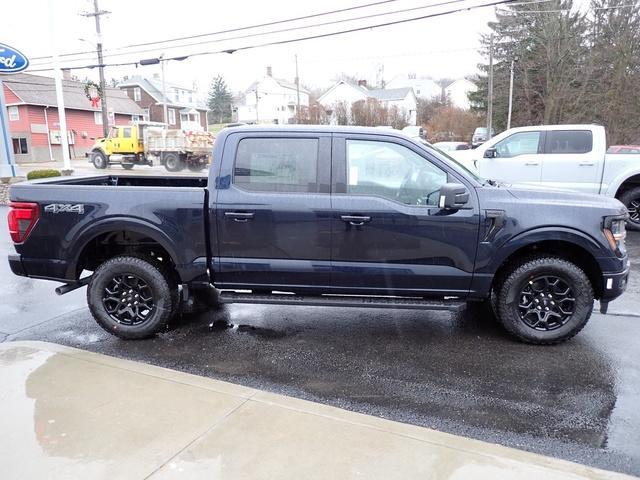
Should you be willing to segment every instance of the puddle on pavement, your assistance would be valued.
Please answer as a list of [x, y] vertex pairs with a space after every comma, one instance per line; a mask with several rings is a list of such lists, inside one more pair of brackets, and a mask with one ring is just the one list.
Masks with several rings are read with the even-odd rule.
[[224, 320], [218, 320], [209, 324], [209, 330], [213, 332], [216, 331], [221, 331], [228, 330], [232, 332], [236, 332], [242, 334], [249, 334], [272, 339], [282, 338], [286, 336], [285, 332], [267, 328], [244, 324], [238, 324], [230, 323]]

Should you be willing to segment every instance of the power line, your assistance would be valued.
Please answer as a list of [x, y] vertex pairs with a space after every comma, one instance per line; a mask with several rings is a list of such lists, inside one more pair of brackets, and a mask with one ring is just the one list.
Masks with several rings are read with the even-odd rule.
[[[403, 19], [390, 21], [377, 24], [351, 28], [344, 30], [295, 38], [262, 43], [215, 51], [204, 51], [170, 58], [166, 58], [162, 61], [176, 60], [181, 61], [191, 57], [224, 53], [231, 54], [235, 52], [269, 46], [274, 46], [303, 41], [323, 38], [350, 33], [412, 22], [429, 18], [443, 16], [464, 11], [469, 11], [481, 8], [511, 3], [516, 0], [495, 0], [495, 1], [483, 4], [465, 7]], [[101, 66], [124, 66], [139, 65], [139, 61], [126, 62], [105, 64]], [[92, 65], [74, 66], [64, 67], [69, 70], [98, 68], [101, 65]], [[29, 70], [33, 72], [44, 71], [51, 71], [51, 68]]]
[[[213, 32], [175, 38], [151, 42], [147, 42], [127, 45], [104, 51], [117, 51], [122, 49], [155, 44], [166, 43], [222, 34], [258, 28], [297, 21], [340, 13], [395, 2], [399, 0], [384, 0], [325, 12], [316, 13], [303, 16], [257, 24]], [[81, 55], [82, 54], [95, 53], [95, 51], [86, 51], [82, 52], [69, 53], [58, 55], [61, 57]], [[53, 58], [51, 56], [43, 56], [39, 57], [33, 57], [32, 60], [47, 59]]]
[[[467, 1], [469, 0], [447, 0], [442, 2], [388, 12], [367, 15], [345, 19], [331, 21], [308, 25], [285, 28], [286, 29], [275, 30], [219, 39], [195, 42], [179, 45], [174, 45], [163, 48], [166, 49], [173, 49], [201, 45], [217, 43], [233, 40], [238, 40], [282, 33], [339, 24], [398, 14], [430, 8], [438, 7]], [[111, 57], [124, 56], [152, 52], [156, 52], [160, 48], [154, 48], [142, 50], [116, 53], [112, 54], [104, 55], [104, 57]], [[70, 61], [84, 61], [88, 58], [71, 59]], [[42, 66], [51, 63], [47, 62], [42, 64], [35, 64], [35, 66]]]

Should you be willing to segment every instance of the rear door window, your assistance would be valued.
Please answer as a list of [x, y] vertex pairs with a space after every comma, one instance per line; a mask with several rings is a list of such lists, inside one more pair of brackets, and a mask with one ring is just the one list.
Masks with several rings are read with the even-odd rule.
[[312, 193], [318, 192], [318, 150], [319, 140], [315, 138], [244, 138], [239, 142], [235, 160], [234, 175], [234, 184], [240, 188], [250, 191], [273, 192]]
[[593, 143], [592, 132], [588, 130], [563, 130], [559, 131], [547, 131], [546, 136], [545, 154], [581, 154], [591, 152], [593, 147]]

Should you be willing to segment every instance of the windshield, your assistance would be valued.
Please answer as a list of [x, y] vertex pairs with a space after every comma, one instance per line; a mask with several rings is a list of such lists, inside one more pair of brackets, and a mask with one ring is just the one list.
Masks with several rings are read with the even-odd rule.
[[441, 160], [451, 165], [455, 169], [462, 174], [467, 175], [471, 177], [479, 183], [482, 184], [486, 183], [486, 180], [478, 175], [477, 173], [471, 170], [457, 160], [453, 158], [443, 151], [424, 140], [419, 138], [419, 143], [427, 150], [433, 154]]

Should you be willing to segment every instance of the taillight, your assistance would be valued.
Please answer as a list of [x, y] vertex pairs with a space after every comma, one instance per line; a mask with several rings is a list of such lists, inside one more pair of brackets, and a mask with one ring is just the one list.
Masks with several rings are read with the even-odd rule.
[[8, 219], [9, 232], [14, 243], [21, 243], [25, 241], [35, 225], [39, 217], [39, 207], [37, 203], [33, 203], [11, 202]]

